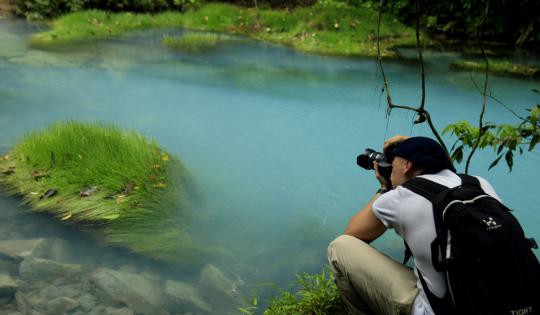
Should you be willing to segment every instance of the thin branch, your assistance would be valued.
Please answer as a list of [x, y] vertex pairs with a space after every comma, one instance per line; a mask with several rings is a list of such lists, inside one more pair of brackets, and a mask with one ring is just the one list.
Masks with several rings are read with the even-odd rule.
[[382, 57], [380, 49], [380, 29], [382, 17], [382, 13], [385, 5], [385, 0], [380, 0], [380, 5], [378, 18], [377, 31], [377, 55], [382, 76], [383, 80], [384, 87], [383, 88], [383, 92], [386, 92], [387, 98], [387, 106], [388, 104], [386, 115], [389, 116], [392, 108], [391, 103], [392, 105], [392, 102], [387, 79], [384, 69], [382, 61]]
[[477, 33], [477, 37], [478, 43], [480, 47], [485, 64], [485, 76], [482, 97], [482, 108], [479, 119], [479, 131], [478, 136], [470, 153], [467, 159], [465, 173], [468, 174], [469, 166], [473, 155], [476, 151], [480, 143], [482, 137], [485, 132], [483, 125], [483, 117], [485, 112], [487, 95], [489, 74], [489, 64], [488, 59], [482, 44], [480, 30], [478, 26]]
[[448, 154], [448, 149], [436, 129], [429, 113], [425, 108], [425, 70], [420, 39], [420, 30], [419, 25], [420, 7], [419, 0], [416, 1], [416, 7], [417, 11], [416, 18], [416, 38], [421, 68], [421, 81], [422, 95], [419, 107], [406, 106], [402, 105], [394, 104], [392, 100], [389, 87], [382, 60], [380, 45], [380, 29], [382, 18], [382, 14], [385, 4], [385, 0], [380, 0], [380, 4], [379, 11], [377, 29], [377, 55], [379, 64], [381, 71], [384, 86], [382, 91], [386, 93], [387, 97], [387, 118], [390, 114], [392, 109], [395, 108], [403, 109], [413, 111], [417, 113], [418, 117], [415, 123], [421, 123], [427, 120], [429, 127], [447, 154]]
[[425, 100], [425, 67], [423, 59], [422, 48], [422, 46], [420, 40], [419, 24], [420, 6], [419, 1], [416, 1], [416, 40], [418, 51], [419, 58], [421, 66], [421, 81], [422, 93], [420, 105], [419, 109], [423, 111], [424, 110]]
[[[497, 103], [503, 107], [507, 110], [517, 118], [523, 121], [523, 120], [527, 120], [518, 114], [508, 106], [494, 96], [492, 95], [491, 90], [490, 91], [486, 96], [493, 100]], [[471, 72], [470, 77], [470, 78], [472, 82], [479, 94], [483, 95], [484, 93], [481, 92], [481, 90], [473, 76]]]

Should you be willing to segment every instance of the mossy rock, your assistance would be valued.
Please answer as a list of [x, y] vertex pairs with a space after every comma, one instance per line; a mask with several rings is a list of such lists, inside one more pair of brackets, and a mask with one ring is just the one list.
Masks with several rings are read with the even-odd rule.
[[198, 241], [189, 231], [189, 225], [195, 221], [200, 212], [197, 208], [198, 193], [193, 178], [180, 160], [159, 147], [155, 141], [149, 140], [135, 132], [125, 132], [110, 124], [68, 121], [54, 124], [48, 128], [27, 135], [0, 160], [0, 182], [9, 193], [21, 195], [24, 202], [30, 205], [32, 210], [51, 214], [61, 222], [76, 225], [102, 238], [106, 243], [119, 245], [146, 256], [167, 262], [183, 265], [196, 264], [204, 254]]

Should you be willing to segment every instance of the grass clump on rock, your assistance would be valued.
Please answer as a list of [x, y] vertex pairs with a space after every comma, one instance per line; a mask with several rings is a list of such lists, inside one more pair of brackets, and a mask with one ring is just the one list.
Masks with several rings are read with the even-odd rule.
[[192, 177], [178, 159], [163, 150], [156, 143], [135, 132], [125, 132], [113, 125], [98, 123], [85, 123], [68, 121], [54, 124], [47, 129], [26, 135], [0, 162], [2, 172], [0, 182], [10, 193], [22, 195], [23, 200], [31, 206], [32, 210], [49, 213], [62, 222], [74, 224], [103, 236], [106, 243], [122, 246], [149, 257], [169, 262], [183, 264], [201, 255], [188, 230], [188, 224], [195, 218], [193, 212], [196, 190]]

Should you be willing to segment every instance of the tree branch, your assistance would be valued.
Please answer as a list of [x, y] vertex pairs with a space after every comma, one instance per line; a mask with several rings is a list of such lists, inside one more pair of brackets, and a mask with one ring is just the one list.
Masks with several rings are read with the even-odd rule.
[[421, 84], [422, 94], [419, 107], [415, 107], [393, 104], [387, 78], [384, 69], [380, 47], [380, 29], [382, 18], [382, 14], [386, 1], [384, 0], [380, 0], [380, 4], [379, 11], [377, 29], [377, 55], [379, 64], [381, 71], [384, 86], [383, 91], [387, 96], [387, 118], [390, 114], [392, 109], [396, 108], [408, 110], [416, 112], [418, 116], [415, 123], [422, 123], [426, 120], [431, 130], [447, 154], [449, 154], [448, 150], [445, 144], [434, 125], [429, 113], [425, 108], [425, 70], [420, 39], [420, 30], [419, 25], [420, 7], [419, 0], [416, 1], [416, 38], [419, 57], [421, 65]]
[[465, 173], [468, 174], [470, 162], [480, 143], [482, 137], [485, 132], [483, 125], [483, 117], [485, 112], [487, 95], [488, 84], [489, 74], [489, 66], [488, 59], [482, 44], [480, 31], [478, 26], [477, 33], [477, 37], [478, 43], [480, 47], [485, 64], [485, 76], [483, 89], [482, 96], [482, 108], [479, 119], [479, 129], [478, 136], [468, 157], [466, 164]]

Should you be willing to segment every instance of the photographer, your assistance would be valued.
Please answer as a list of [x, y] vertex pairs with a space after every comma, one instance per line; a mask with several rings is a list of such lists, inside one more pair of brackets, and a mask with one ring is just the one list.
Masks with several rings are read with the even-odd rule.
[[[407, 137], [397, 135], [385, 141], [384, 148], [387, 163], [391, 163], [391, 172], [389, 178], [381, 177], [377, 160], [371, 161], [376, 177], [380, 184], [380, 188], [366, 206], [352, 217], [345, 230], [344, 234], [335, 239], [328, 247], [328, 258], [334, 272], [337, 285], [348, 307], [353, 314], [434, 314], [417, 273], [420, 272], [431, 293], [440, 298], [444, 297], [447, 290], [445, 283], [444, 273], [436, 271], [432, 263], [432, 252], [430, 246], [436, 235], [432, 202], [401, 185], [416, 177], [422, 177], [450, 188], [458, 186], [462, 183], [444, 149], [434, 140], [424, 137]], [[394, 229], [396, 233], [406, 241], [414, 258], [414, 271], [378, 251], [368, 244], [383, 234], [388, 229]], [[481, 188], [487, 194], [499, 200], [492, 186], [485, 179], [479, 178]]]

